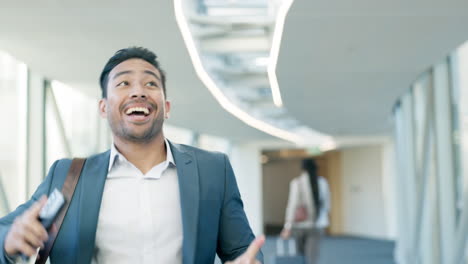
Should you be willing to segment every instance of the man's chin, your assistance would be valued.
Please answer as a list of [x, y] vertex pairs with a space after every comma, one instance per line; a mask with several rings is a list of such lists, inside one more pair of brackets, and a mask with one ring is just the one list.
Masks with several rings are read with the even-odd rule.
[[161, 133], [162, 129], [157, 129], [153, 126], [146, 127], [142, 126], [137, 126], [120, 124], [122, 125], [119, 127], [111, 127], [112, 132], [114, 135], [122, 140], [134, 143], [145, 143], [150, 142], [157, 138], [160, 133]]
[[146, 143], [150, 142], [156, 138], [158, 133], [153, 132], [149, 131], [145, 131], [139, 132], [133, 131], [129, 133], [125, 133], [123, 136], [123, 138], [129, 141], [136, 143]]

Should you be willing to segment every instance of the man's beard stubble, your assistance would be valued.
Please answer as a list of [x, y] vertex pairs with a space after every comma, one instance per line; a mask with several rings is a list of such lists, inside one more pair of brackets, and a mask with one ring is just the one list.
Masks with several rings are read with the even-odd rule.
[[141, 144], [144, 143], [148, 143], [152, 141], [158, 134], [162, 132], [162, 127], [164, 119], [160, 113], [154, 121], [153, 119], [151, 126], [147, 129], [141, 134], [132, 133], [131, 129], [125, 125], [124, 120], [119, 121], [115, 120], [110, 116], [108, 116], [109, 125], [114, 136], [121, 138], [128, 141]]

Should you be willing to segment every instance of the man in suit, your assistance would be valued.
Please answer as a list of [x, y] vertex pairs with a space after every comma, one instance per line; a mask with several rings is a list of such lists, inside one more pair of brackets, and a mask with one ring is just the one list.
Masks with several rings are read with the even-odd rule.
[[[165, 138], [162, 128], [165, 119], [169, 117], [171, 104], [166, 98], [165, 75], [154, 53], [144, 48], [133, 47], [118, 51], [106, 64], [100, 78], [102, 93], [99, 108], [101, 116], [107, 118], [113, 134], [113, 145], [109, 151], [89, 157], [85, 164], [68, 210], [50, 255], [51, 263], [185, 263], [213, 263], [216, 252], [223, 262], [234, 263], [260, 263], [263, 257], [260, 251], [265, 237], [255, 239], [247, 221], [233, 171], [227, 158], [224, 154], [205, 151], [189, 146], [174, 144]], [[71, 164], [70, 160], [65, 159], [54, 162], [43, 184], [38, 187], [31, 200], [0, 220], [0, 263], [10, 263], [14, 255], [23, 254], [32, 257], [38, 247], [43, 247], [49, 236], [38, 220], [38, 214], [46, 201], [46, 197], [54, 188], [61, 189]]]

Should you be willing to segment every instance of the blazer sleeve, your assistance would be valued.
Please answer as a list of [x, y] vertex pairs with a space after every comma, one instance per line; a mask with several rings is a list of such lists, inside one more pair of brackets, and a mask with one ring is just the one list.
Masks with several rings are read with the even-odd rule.
[[47, 176], [43, 182], [39, 185], [35, 192], [32, 196], [30, 200], [16, 208], [14, 211], [1, 218], [0, 219], [0, 264], [5, 264], [10, 263], [5, 253], [4, 246], [5, 239], [7, 234], [10, 229], [12, 224], [16, 217], [20, 216], [24, 212], [33, 204], [40, 199], [42, 195], [46, 195], [49, 193], [55, 169], [58, 162], [57, 160], [51, 167]]
[[[247, 249], [255, 237], [251, 229], [244, 211], [242, 202], [234, 174], [232, 167], [226, 155], [224, 155], [225, 179], [223, 204], [220, 218], [219, 233], [217, 245], [217, 253], [223, 263], [227, 261], [232, 260], [243, 254]], [[261, 251], [257, 255], [258, 260], [263, 263], [263, 255]]]

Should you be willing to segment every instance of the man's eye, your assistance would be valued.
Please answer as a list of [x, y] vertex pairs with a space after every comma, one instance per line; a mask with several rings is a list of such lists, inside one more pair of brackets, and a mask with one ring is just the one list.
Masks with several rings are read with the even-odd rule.
[[147, 83], [146, 86], [148, 86], [157, 87], [157, 86], [156, 82], [151, 81]]
[[123, 81], [119, 83], [118, 82], [117, 87], [124, 86], [128, 85], [128, 82], [127, 81]]

